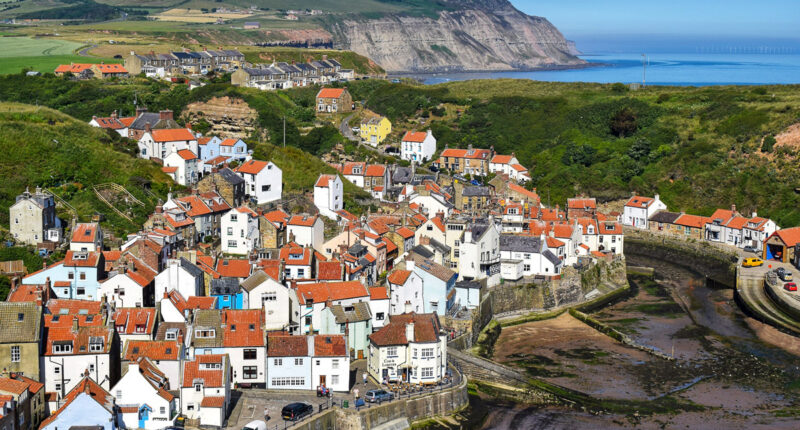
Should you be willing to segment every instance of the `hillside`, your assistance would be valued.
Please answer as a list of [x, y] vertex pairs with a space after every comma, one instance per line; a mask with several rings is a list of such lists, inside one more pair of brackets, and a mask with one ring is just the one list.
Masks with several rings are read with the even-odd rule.
[[[114, 136], [52, 109], [16, 103], [0, 103], [0, 151], [3, 155], [0, 159], [0, 175], [3, 179], [0, 189], [0, 224], [5, 229], [9, 221], [8, 209], [14, 202], [15, 197], [27, 187], [41, 186], [49, 189], [70, 203], [77, 210], [80, 221], [88, 221], [95, 212], [104, 213], [107, 219], [106, 228], [116, 234], [135, 231], [154, 207], [158, 196], [164, 197], [171, 181], [155, 164], [134, 157], [135, 147]], [[99, 200], [91, 189], [93, 185], [111, 182], [123, 185], [140, 200], [146, 203], [145, 207], [131, 207], [133, 223], [114, 213], [112, 209]], [[68, 222], [72, 218], [68, 212], [60, 209], [59, 215]], [[151, 193], [144, 192], [144, 187], [152, 189]]]

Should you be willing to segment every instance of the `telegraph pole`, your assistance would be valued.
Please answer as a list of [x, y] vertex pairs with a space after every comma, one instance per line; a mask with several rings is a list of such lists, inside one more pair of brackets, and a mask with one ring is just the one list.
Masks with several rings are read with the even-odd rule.
[[646, 54], [641, 54], [642, 58], [643, 74], [642, 81], [642, 85], [643, 87], [646, 86], [646, 64], [647, 58]]

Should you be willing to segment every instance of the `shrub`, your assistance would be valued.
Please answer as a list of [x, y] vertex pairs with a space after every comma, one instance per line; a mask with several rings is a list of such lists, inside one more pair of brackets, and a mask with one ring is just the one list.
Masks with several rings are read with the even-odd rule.
[[761, 149], [761, 152], [767, 153], [772, 152], [774, 146], [776, 142], [776, 139], [771, 135], [767, 135], [767, 136], [763, 138]]

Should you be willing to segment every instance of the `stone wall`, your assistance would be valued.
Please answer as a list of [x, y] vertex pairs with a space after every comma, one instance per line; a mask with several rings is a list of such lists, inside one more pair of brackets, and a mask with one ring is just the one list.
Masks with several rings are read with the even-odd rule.
[[465, 377], [462, 381], [459, 385], [408, 399], [404, 399], [380, 405], [370, 405], [357, 410], [352, 408], [344, 409], [336, 407], [292, 427], [291, 430], [319, 430], [335, 428], [341, 430], [365, 430], [377, 428], [391, 422], [403, 422], [408, 423], [436, 416], [449, 415], [467, 406], [468, 402], [468, 396]]
[[736, 286], [736, 266], [739, 257], [731, 250], [703, 241], [684, 240], [631, 229], [625, 230], [625, 253], [629, 255], [638, 255], [666, 261], [679, 265], [722, 284], [731, 287]]

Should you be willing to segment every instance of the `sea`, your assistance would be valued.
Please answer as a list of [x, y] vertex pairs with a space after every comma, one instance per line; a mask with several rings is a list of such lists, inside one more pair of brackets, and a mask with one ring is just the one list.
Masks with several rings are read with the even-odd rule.
[[691, 86], [790, 84], [800, 83], [800, 40], [795, 39], [743, 40], [717, 39], [699, 41], [684, 37], [603, 37], [579, 40], [576, 46], [584, 53], [578, 56], [587, 61], [592, 67], [557, 70], [505, 72], [425, 74], [411, 76], [426, 84], [434, 84], [457, 80], [509, 78], [562, 82], [629, 83], [642, 83], [649, 85]]

